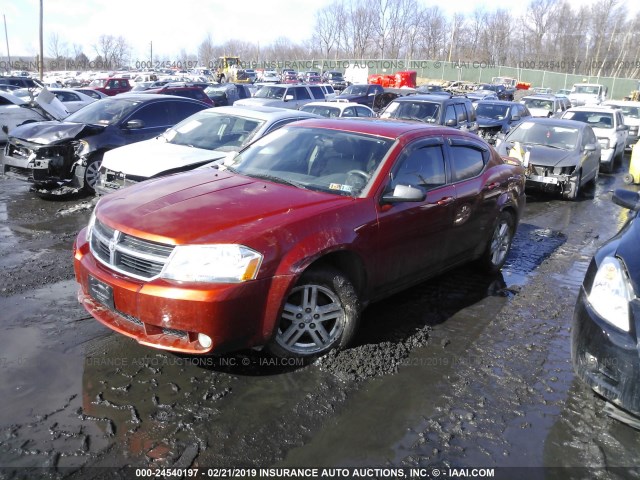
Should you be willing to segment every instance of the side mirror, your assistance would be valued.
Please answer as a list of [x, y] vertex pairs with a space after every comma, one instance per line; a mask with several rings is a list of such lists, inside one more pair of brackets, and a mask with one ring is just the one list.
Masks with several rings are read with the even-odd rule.
[[521, 119], [522, 118], [518, 115], [516, 115], [512, 117], [512, 121], [520, 121]]
[[125, 127], [126, 129], [131, 130], [140, 129], [144, 127], [144, 122], [141, 120], [137, 119], [133, 119], [126, 122]]
[[640, 211], [640, 197], [637, 192], [623, 189], [616, 189], [613, 194], [612, 199], [614, 203], [625, 208], [627, 208], [633, 211]]
[[386, 194], [382, 197], [383, 204], [384, 203], [418, 202], [424, 201], [426, 197], [425, 193], [421, 189], [406, 185], [396, 185], [393, 191]]
[[284, 100], [285, 102], [290, 101], [294, 99], [294, 95], [290, 94], [289, 94], [285, 96]]
[[595, 144], [587, 144], [586, 146], [585, 144], [584, 151], [587, 152], [591, 152], [596, 151], [597, 147]]
[[447, 126], [451, 126], [452, 127], [457, 125], [457, 123], [455, 119], [451, 119], [447, 121], [446, 121], [445, 125]]

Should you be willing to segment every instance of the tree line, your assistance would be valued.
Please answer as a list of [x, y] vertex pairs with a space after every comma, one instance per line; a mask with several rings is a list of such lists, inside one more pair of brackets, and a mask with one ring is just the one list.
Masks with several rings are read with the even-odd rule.
[[[181, 50], [179, 61], [197, 61], [204, 65], [211, 65], [222, 55], [235, 55], [248, 62], [260, 62], [290, 59], [422, 59], [459, 62], [479, 61], [498, 65], [546, 70], [590, 76], [640, 77], [640, 12], [631, 17], [625, 3], [618, 0], [597, 0], [592, 3], [574, 7], [566, 0], [530, 0], [522, 14], [515, 14], [508, 8], [488, 9], [481, 6], [472, 11], [449, 15], [438, 5], [425, 5], [423, 0], [335, 0], [330, 4], [316, 11], [311, 38], [297, 43], [282, 36], [267, 46], [234, 39], [216, 45], [208, 32], [195, 53]], [[54, 58], [99, 59], [112, 65], [122, 66], [131, 64], [131, 47], [124, 38], [102, 35], [87, 56], [76, 44], [71, 52], [55, 33], [50, 37], [48, 53]]]

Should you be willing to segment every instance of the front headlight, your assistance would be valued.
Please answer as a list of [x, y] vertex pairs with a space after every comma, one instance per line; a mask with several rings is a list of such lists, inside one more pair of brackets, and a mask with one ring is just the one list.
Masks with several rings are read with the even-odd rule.
[[200, 245], [176, 246], [161, 275], [165, 279], [187, 282], [232, 283], [237, 283], [255, 279], [263, 258], [261, 254], [245, 246], [232, 244], [221, 244], [217, 245]]
[[609, 149], [610, 147], [609, 139], [607, 138], [600, 137], [599, 136], [598, 141], [602, 149]]
[[95, 224], [96, 218], [96, 214], [97, 204], [96, 204], [91, 215], [89, 222], [86, 229], [86, 241], [89, 242], [91, 241], [91, 236], [92, 230]]
[[87, 153], [88, 153], [89, 149], [89, 143], [84, 140], [80, 140], [75, 143], [74, 147], [74, 151], [76, 156], [82, 156]]
[[588, 300], [596, 312], [605, 320], [614, 326], [626, 332], [630, 331], [629, 310], [629, 303], [635, 296], [627, 274], [621, 262], [616, 257], [605, 257], [600, 265], [596, 274], [589, 294], [588, 295]]

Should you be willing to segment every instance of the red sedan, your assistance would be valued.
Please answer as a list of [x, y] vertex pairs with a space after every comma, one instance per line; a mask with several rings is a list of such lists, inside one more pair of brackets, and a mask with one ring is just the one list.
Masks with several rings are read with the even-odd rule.
[[347, 345], [355, 335], [362, 311], [367, 305], [465, 262], [474, 261], [492, 273], [502, 268], [525, 203], [523, 166], [516, 160], [502, 157], [478, 136], [445, 127], [376, 120], [318, 119], [292, 123], [260, 139], [218, 168], [196, 170], [142, 183], [101, 198], [87, 227], [79, 233], [74, 246], [76, 280], [80, 283], [79, 299], [88, 311], [103, 324], [146, 345], [167, 350], [200, 354], [264, 345], [275, 355], [312, 357]]

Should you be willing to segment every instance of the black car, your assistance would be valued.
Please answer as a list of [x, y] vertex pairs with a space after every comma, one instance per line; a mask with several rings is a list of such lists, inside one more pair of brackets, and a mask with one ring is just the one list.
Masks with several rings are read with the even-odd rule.
[[322, 78], [323, 81], [329, 84], [336, 90], [344, 90], [349, 84], [344, 78], [342, 73], [338, 71], [330, 70], [332, 71], [327, 71], [323, 73]]
[[223, 84], [211, 85], [204, 90], [206, 95], [210, 98], [216, 107], [223, 106], [230, 106], [234, 104], [236, 100], [248, 98], [251, 98], [251, 91], [247, 85], [238, 83], [225, 83]]
[[103, 154], [110, 149], [155, 137], [183, 119], [210, 106], [194, 99], [166, 95], [134, 94], [127, 93], [97, 101], [69, 116], [62, 121], [36, 122], [20, 126], [10, 131], [9, 140], [6, 145], [2, 173], [33, 182], [33, 190], [44, 196], [74, 193], [82, 190], [92, 194], [98, 177]]
[[382, 86], [377, 84], [352, 84], [343, 90], [340, 94], [335, 97], [332, 101], [342, 101], [362, 104], [371, 107], [375, 112], [383, 108], [394, 99], [398, 97], [397, 93], [386, 92]]
[[476, 103], [476, 114], [478, 125], [479, 135], [485, 139], [490, 144], [495, 145], [498, 133], [502, 133], [507, 134], [512, 127], [518, 124], [523, 120], [532, 117], [526, 106], [517, 102], [513, 102], [490, 100], [481, 100]]
[[417, 121], [448, 126], [476, 133], [478, 129], [475, 110], [470, 100], [464, 96], [458, 96], [434, 94], [422, 94], [420, 95], [411, 95], [395, 98], [380, 114], [380, 118], [396, 119]]
[[585, 276], [574, 311], [571, 339], [571, 349], [573, 366], [577, 375], [598, 394], [608, 401], [605, 411], [615, 418], [640, 429], [640, 301], [637, 296], [640, 291], [640, 257], [638, 253], [638, 244], [640, 237], [640, 195], [636, 192], [619, 189], [613, 193], [613, 202], [632, 211], [625, 224], [617, 234], [598, 249], [591, 262]]
[[508, 88], [504, 85], [500, 84], [481, 84], [478, 89], [483, 90], [490, 90], [495, 92], [499, 100], [514, 101], [515, 89]]

